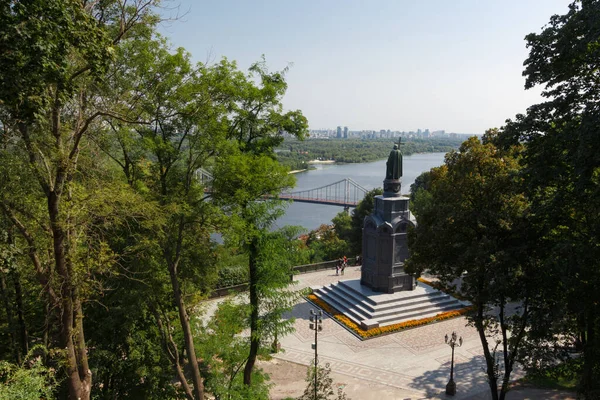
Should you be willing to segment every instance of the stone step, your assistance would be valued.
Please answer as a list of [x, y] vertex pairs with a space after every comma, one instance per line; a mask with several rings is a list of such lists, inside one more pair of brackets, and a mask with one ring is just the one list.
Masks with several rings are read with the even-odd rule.
[[345, 287], [340, 285], [335, 284], [331, 284], [323, 288], [328, 291], [334, 292], [339, 295], [352, 302], [352, 304], [359, 304], [363, 308], [369, 313], [372, 313], [376, 311], [375, 306], [371, 303], [368, 298], [355, 291], [349, 290]]
[[[376, 301], [370, 298], [363, 293], [357, 290], [353, 287], [344, 281], [339, 281], [336, 285], [342, 286], [356, 294], [362, 298], [370, 304], [375, 305], [381, 306], [387, 303], [393, 303], [397, 301], [397, 299], [380, 300]], [[433, 292], [424, 294], [420, 294], [410, 295], [403, 297], [403, 300], [417, 299], [426, 297], [435, 296], [441, 296], [446, 294], [439, 291], [435, 291]], [[368, 290], [370, 293], [370, 289], [365, 289]]]
[[430, 309], [441, 308], [452, 305], [459, 305], [458, 301], [454, 299], [448, 299], [441, 302], [423, 302], [419, 304], [408, 307], [399, 307], [395, 310], [389, 310], [383, 313], [375, 313], [373, 317], [377, 319], [384, 318], [391, 315], [398, 315], [396, 316], [406, 315], [421, 311]]
[[358, 313], [365, 318], [369, 318], [369, 315], [373, 315], [373, 310], [366, 307], [360, 302], [356, 302], [354, 298], [349, 298], [345, 297], [347, 293], [330, 287], [323, 287], [320, 291], [330, 297], [333, 297], [338, 303], [343, 305], [348, 309], [355, 309], [357, 313]]
[[381, 326], [385, 326], [403, 322], [415, 319], [417, 320], [435, 316], [441, 313], [449, 311], [462, 309], [464, 306], [459, 303], [453, 305], [449, 305], [445, 307], [437, 308], [432, 308], [428, 310], [423, 310], [410, 314], [400, 316], [402, 317], [395, 316], [391, 316], [379, 319], [376, 318], [380, 325]]
[[319, 298], [352, 320], [359, 325], [362, 320], [368, 319], [368, 317], [357, 312], [353, 309], [351, 309], [339, 302], [334, 298], [330, 296], [326, 293], [320, 292], [315, 292], [318, 298]]
[[426, 304], [442, 302], [452, 298], [446, 294], [442, 293], [437, 295], [430, 294], [418, 297], [407, 298], [401, 299], [395, 302], [390, 302], [375, 306], [373, 311], [376, 313], [383, 312], [387, 310], [393, 310], [399, 307], [410, 307], [421, 304]]
[[338, 281], [337, 286], [345, 287], [344, 288], [358, 296], [362, 299], [369, 304], [374, 305], [372, 306], [377, 305], [377, 302], [376, 302], [355, 289], [347, 284], [343, 281]]
[[442, 308], [451, 305], [460, 305], [456, 299], [451, 299], [451, 298], [443, 301], [435, 302], [428, 302], [424, 301], [417, 304], [413, 304], [409, 306], [405, 306], [404, 304], [400, 304], [397, 308], [389, 310], [382, 312], [375, 312], [372, 317], [372, 319], [380, 320], [386, 317], [391, 316], [395, 316], [402, 317], [403, 315], [410, 314], [424, 310], [435, 308]]
[[446, 301], [452, 298], [448, 295], [439, 291], [405, 297], [384, 302], [378, 304], [372, 305], [373, 301], [342, 281], [337, 284], [331, 284], [327, 289], [343, 297], [348, 298], [352, 304], [358, 304], [364, 308], [370, 313], [376, 314], [380, 314], [387, 310], [395, 310], [400, 307], [405, 308], [420, 304], [425, 304], [436, 303]]
[[391, 309], [388, 307], [383, 311], [370, 312], [364, 308], [362, 304], [356, 304], [350, 299], [344, 297], [345, 292], [331, 287], [324, 287], [315, 292], [318, 296], [338, 310], [346, 315], [357, 323], [359, 323], [364, 320], [375, 320], [383, 324], [400, 322], [412, 319], [416, 317], [423, 318], [427, 316], [432, 316], [448, 310], [459, 309], [463, 307], [457, 300], [445, 295], [443, 299], [435, 299], [435, 301], [413, 301], [408, 304], [398, 303], [395, 308]]
[[368, 289], [359, 286], [356, 280], [348, 284], [343, 281], [322, 287], [313, 288], [315, 295], [342, 313], [358, 325], [365, 326], [385, 326], [410, 320], [431, 317], [444, 312], [464, 308], [465, 304], [444, 293], [425, 285], [417, 289], [414, 295], [409, 292], [398, 293], [391, 295], [372, 292]]
[[370, 319], [379, 320], [389, 316], [397, 316], [402, 319], [404, 315], [411, 315], [422, 310], [428, 310], [435, 307], [442, 308], [451, 305], [457, 305], [458, 301], [445, 294], [441, 296], [427, 297], [422, 297], [418, 299], [412, 298], [412, 300], [406, 301], [398, 300], [396, 303], [384, 305], [383, 307], [366, 307], [362, 302], [357, 302], [355, 298], [351, 296], [343, 289], [336, 286], [324, 287], [330, 297], [334, 297], [338, 303], [343, 304], [346, 308], [351, 309], [355, 308], [361, 315], [365, 315]]

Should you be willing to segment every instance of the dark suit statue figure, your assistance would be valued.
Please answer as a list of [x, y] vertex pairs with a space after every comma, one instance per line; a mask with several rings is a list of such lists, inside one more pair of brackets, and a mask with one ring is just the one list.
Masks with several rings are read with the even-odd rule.
[[393, 149], [390, 153], [386, 165], [386, 179], [399, 179], [402, 175], [402, 154], [399, 148], [398, 144], [395, 144]]

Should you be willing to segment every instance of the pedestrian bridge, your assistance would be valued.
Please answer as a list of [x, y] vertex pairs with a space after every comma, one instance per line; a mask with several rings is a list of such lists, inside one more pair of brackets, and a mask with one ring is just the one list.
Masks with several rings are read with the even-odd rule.
[[[346, 178], [336, 182], [316, 188], [299, 191], [282, 192], [277, 198], [284, 200], [291, 200], [297, 202], [341, 206], [347, 209], [351, 207], [356, 207], [358, 203], [362, 200], [367, 192], [367, 190], [350, 178]], [[210, 183], [212, 180], [212, 175], [207, 171], [199, 168], [196, 172], [196, 177], [205, 187], [206, 192], [210, 192]]]
[[350, 178], [346, 178], [339, 181], [320, 187], [306, 190], [290, 192], [284, 192], [279, 195], [279, 198], [285, 200], [292, 200], [296, 202], [342, 206], [346, 208], [352, 207], [356, 207], [359, 202], [363, 199], [368, 190], [358, 184]]

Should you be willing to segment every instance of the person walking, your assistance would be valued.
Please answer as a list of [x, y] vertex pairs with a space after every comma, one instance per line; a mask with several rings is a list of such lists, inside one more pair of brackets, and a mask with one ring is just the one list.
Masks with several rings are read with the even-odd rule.
[[343, 262], [341, 266], [341, 275], [344, 275], [344, 271], [346, 266], [347, 266], [347, 258], [345, 255], [343, 258]]

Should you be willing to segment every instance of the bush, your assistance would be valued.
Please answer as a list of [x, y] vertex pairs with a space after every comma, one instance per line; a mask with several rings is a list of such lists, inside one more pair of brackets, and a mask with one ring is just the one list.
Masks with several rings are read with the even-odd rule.
[[53, 371], [44, 366], [40, 358], [30, 361], [26, 361], [23, 365], [19, 366], [4, 361], [0, 361], [0, 400], [11, 400], [15, 399], [30, 400], [36, 400], [43, 399], [50, 400], [54, 398], [54, 389], [56, 385]]
[[219, 278], [217, 284], [217, 288], [221, 288], [238, 285], [249, 282], [248, 270], [243, 266], [228, 266], [230, 267], [225, 267], [219, 270]]

